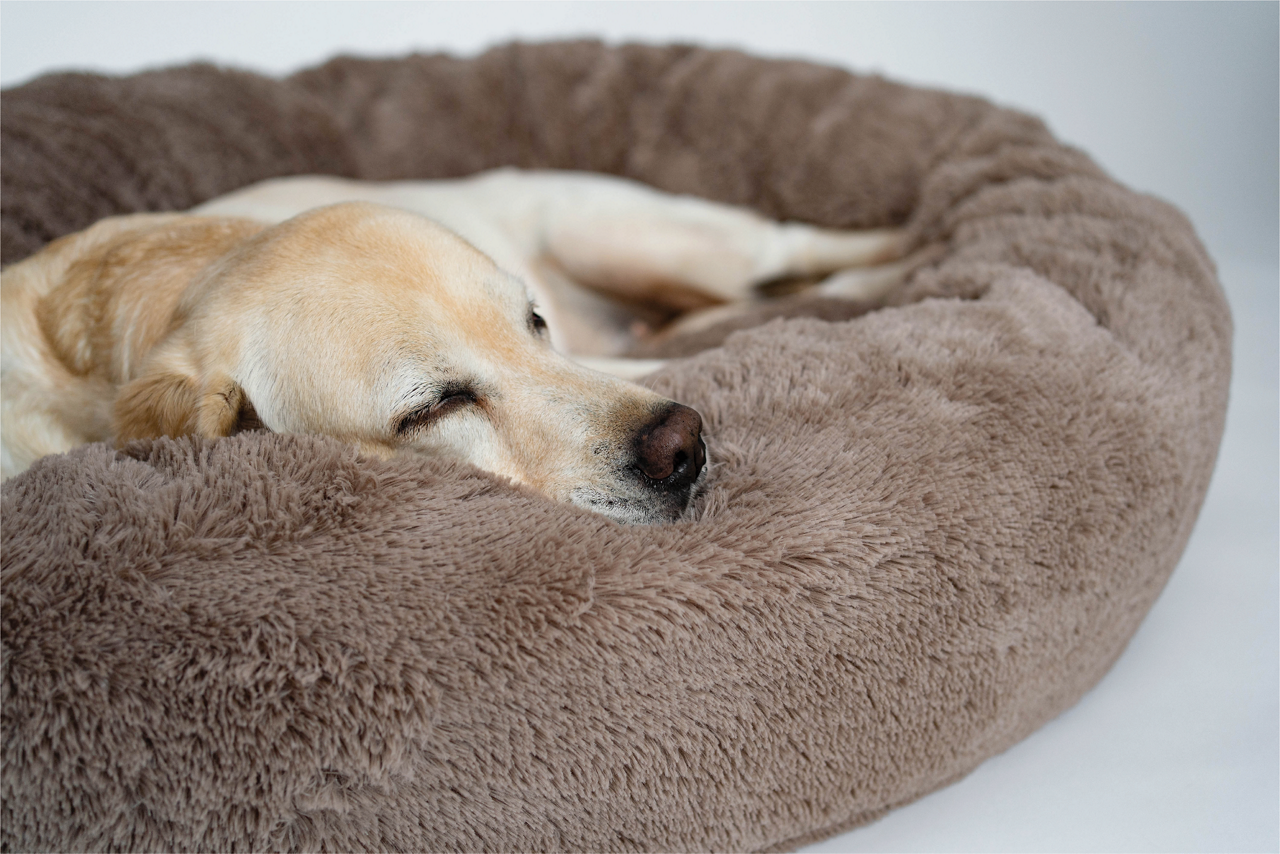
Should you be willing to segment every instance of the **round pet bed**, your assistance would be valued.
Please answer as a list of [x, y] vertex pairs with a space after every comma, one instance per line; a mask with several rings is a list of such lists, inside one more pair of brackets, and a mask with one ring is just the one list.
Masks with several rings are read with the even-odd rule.
[[159, 440], [116, 451], [101, 444], [42, 461], [3, 487], [3, 784], [0, 841], [5, 849], [644, 850], [783, 850], [863, 823], [964, 775], [1074, 703], [1114, 662], [1178, 561], [1206, 489], [1224, 422], [1231, 322], [1211, 262], [1180, 212], [1113, 183], [1086, 155], [1057, 143], [1039, 121], [976, 99], [916, 89], [815, 65], [690, 48], [561, 44], [503, 46], [476, 58], [339, 59], [280, 81], [198, 65], [121, 78], [58, 74], [3, 93], [3, 259], [8, 264], [105, 214], [185, 207], [268, 175], [323, 171], [374, 179], [451, 177], [502, 165], [598, 170], [826, 226], [908, 225], [920, 265], [886, 308], [834, 321], [830, 305], [794, 297], [756, 327], [705, 335], [650, 383], [705, 414], [716, 468], [690, 519], [664, 527], [624, 527], [465, 467], [418, 459], [366, 460], [332, 439], [245, 434], [217, 442]]

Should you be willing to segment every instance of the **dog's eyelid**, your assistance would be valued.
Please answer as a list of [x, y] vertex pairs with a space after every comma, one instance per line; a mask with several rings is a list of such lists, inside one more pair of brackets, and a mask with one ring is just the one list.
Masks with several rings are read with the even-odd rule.
[[395, 432], [400, 435], [425, 426], [460, 407], [477, 403], [480, 399], [473, 386], [465, 383], [450, 383], [441, 388], [436, 396], [431, 400], [414, 408], [398, 418], [396, 422]]
[[395, 423], [395, 433], [398, 435], [406, 434], [416, 427], [421, 425], [427, 417], [429, 412], [429, 405], [411, 411], [399, 417]]

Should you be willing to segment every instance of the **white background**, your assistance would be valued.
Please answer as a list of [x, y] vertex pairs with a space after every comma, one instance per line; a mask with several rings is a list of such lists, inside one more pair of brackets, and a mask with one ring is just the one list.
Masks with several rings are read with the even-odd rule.
[[1043, 116], [1060, 138], [1084, 148], [1122, 182], [1172, 201], [1187, 211], [1216, 261], [1236, 319], [1235, 368], [1226, 437], [1206, 504], [1185, 556], [1153, 611], [1111, 673], [1073, 709], [964, 780], [870, 825], [811, 847], [812, 851], [1217, 851], [1280, 850], [1280, 603], [1278, 373], [1280, 125], [1280, 6], [1274, 3], [1098, 4], [732, 3], [154, 3], [2, 2], [0, 6], [0, 80], [6, 88], [49, 70], [76, 68], [122, 73], [201, 58], [270, 73], [286, 73], [344, 52], [387, 57], [415, 50], [471, 54], [500, 41], [592, 36], [610, 41], [689, 42], [822, 61], [907, 82], [975, 93]]

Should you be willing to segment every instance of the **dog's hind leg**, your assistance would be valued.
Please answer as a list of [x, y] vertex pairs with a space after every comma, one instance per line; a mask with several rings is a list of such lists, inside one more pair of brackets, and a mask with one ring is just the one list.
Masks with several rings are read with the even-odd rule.
[[743, 208], [692, 197], [666, 194], [641, 184], [605, 176], [568, 173], [524, 173], [504, 178], [513, 182], [529, 182], [520, 190], [541, 196], [539, 251], [553, 261], [571, 279], [623, 299], [659, 305], [678, 312], [755, 298], [758, 285], [778, 279], [823, 276], [844, 269], [885, 263], [901, 257], [904, 245], [901, 231], [894, 229], [851, 231], [825, 229], [802, 223], [776, 223]]

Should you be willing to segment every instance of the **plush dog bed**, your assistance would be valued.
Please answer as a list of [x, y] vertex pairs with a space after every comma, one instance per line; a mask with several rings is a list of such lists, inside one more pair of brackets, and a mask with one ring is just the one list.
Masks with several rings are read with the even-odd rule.
[[1074, 703], [1117, 658], [1179, 559], [1205, 492], [1222, 430], [1229, 371], [1230, 318], [1211, 263], [1182, 214], [1114, 183], [1084, 154], [1057, 143], [1038, 120], [971, 98], [914, 89], [825, 67], [695, 49], [567, 44], [504, 46], [476, 58], [340, 59], [280, 81], [198, 65], [118, 79], [58, 74], [3, 93], [3, 261], [10, 263], [107, 213], [182, 208], [268, 175], [323, 171], [369, 178], [441, 178], [502, 165], [599, 170], [827, 226], [908, 225], [920, 266], [889, 305], [848, 321], [838, 305], [793, 297], [756, 327], [669, 345], [688, 354], [650, 383], [705, 414], [715, 463], [706, 495], [680, 524], [625, 528], [470, 469], [426, 460], [371, 461], [332, 439], [260, 435], [87, 448], [42, 462], [3, 487], [3, 845], [6, 849], [781, 850], [852, 827], [957, 779]]

